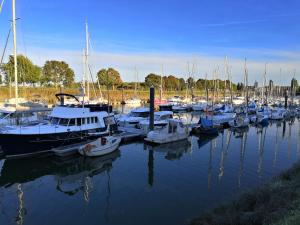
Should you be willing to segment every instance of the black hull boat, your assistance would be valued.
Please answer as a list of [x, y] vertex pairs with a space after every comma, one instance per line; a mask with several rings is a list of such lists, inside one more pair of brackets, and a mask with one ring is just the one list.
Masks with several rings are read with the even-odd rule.
[[[0, 135], [0, 146], [6, 158], [11, 158], [28, 157], [34, 155], [46, 153], [52, 154], [52, 150], [58, 148], [62, 148], [66, 146], [82, 142], [89, 140], [96, 139], [102, 135], [93, 136], [89, 135], [87, 131], [80, 131], [78, 132], [71, 132], [51, 134], [27, 135], [20, 135], [12, 134]], [[105, 130], [102, 130], [104, 136], [106, 134]], [[100, 133], [100, 130], [96, 131]]]
[[[110, 109], [104, 105], [86, 104], [80, 105], [78, 99], [74, 96], [68, 94], [60, 93], [55, 95], [62, 104], [54, 107], [49, 117], [49, 121], [36, 124], [31, 124], [23, 126], [12, 126], [2, 127], [0, 131], [0, 146], [6, 158], [15, 158], [26, 157], [42, 153], [50, 153], [54, 151], [64, 151], [65, 147], [99, 137], [108, 134], [108, 127], [110, 128], [116, 124], [114, 116], [109, 114]], [[64, 105], [64, 96], [73, 97], [79, 104], [71, 105]]]

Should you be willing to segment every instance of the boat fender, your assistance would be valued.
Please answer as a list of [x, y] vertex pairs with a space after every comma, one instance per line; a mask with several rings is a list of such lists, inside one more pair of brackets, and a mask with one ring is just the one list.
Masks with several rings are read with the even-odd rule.
[[107, 141], [107, 139], [105, 138], [101, 138], [100, 141], [101, 145], [105, 145]]
[[85, 145], [84, 149], [83, 149], [85, 153], [89, 153], [91, 150], [91, 149], [95, 147], [94, 145], [88, 144], [86, 145]]

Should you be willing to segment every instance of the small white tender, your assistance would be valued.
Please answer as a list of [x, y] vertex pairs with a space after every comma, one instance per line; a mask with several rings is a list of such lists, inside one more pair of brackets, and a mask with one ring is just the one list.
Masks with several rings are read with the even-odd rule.
[[183, 124], [180, 120], [176, 119], [169, 119], [167, 126], [163, 127], [163, 128], [152, 131], [149, 132], [147, 136], [144, 140], [147, 142], [158, 144], [161, 144], [173, 142], [187, 139], [189, 135], [189, 128]]
[[103, 137], [99, 138], [96, 140], [87, 144], [86, 144], [79, 148], [78, 152], [82, 155], [84, 156], [88, 156], [92, 157], [105, 155], [110, 153], [118, 149], [121, 139], [120, 137], [106, 136], [108, 137]]

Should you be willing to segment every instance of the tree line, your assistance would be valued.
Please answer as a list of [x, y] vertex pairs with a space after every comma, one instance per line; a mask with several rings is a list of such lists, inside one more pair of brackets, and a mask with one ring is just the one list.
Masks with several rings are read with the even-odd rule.
[[[136, 86], [139, 89], [147, 89], [152, 86], [158, 89], [162, 87], [163, 90], [172, 91], [180, 91], [188, 89], [193, 90], [215, 89], [224, 90], [224, 88], [229, 89], [231, 85], [232, 90], [244, 90], [244, 83], [232, 83], [228, 80], [219, 80], [221, 79], [212, 80], [200, 79], [196, 80], [191, 77], [184, 79], [174, 75], [162, 76], [158, 74], [152, 73], [149, 74], [145, 77], [144, 82], [124, 82], [121, 77], [120, 72], [113, 68], [103, 68], [98, 71], [96, 75], [96, 80], [91, 80], [92, 83], [96, 83], [100, 85], [105, 86], [111, 89], [134, 89]], [[46, 61], [42, 67], [35, 65], [28, 57], [21, 55], [17, 55], [18, 81], [21, 84], [25, 84], [33, 86], [53, 86], [57, 87], [60, 86], [69, 87], [82, 85], [75, 82], [75, 74], [72, 68], [64, 61], [50, 60]], [[13, 56], [10, 56], [7, 63], [0, 65], [0, 69], [4, 72], [4, 80], [0, 80], [0, 83], [4, 83], [8, 85], [14, 82], [14, 63]], [[299, 87], [297, 81], [294, 77], [291, 82], [291, 86], [298, 91]], [[258, 84], [256, 81], [253, 87], [257, 88]], [[269, 83], [273, 85], [273, 80]]]

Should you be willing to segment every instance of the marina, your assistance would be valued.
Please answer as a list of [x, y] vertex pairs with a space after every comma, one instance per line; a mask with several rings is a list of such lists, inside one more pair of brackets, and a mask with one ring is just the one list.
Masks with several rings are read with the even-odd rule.
[[300, 5], [295, 1], [285, 2], [201, 1], [192, 0], [187, 3], [179, 0], [168, 1], [88, 1], [77, 3], [65, 1], [36, 1], [0, 0], [0, 225], [7, 225], [195, 225], [300, 225], [300, 119], [299, 46], [298, 11]]
[[[103, 157], [89, 158], [83, 157], [78, 154], [61, 157], [54, 156], [0, 161], [1, 169], [0, 185], [1, 211], [0, 224], [10, 224], [17, 220], [23, 220], [22, 224], [38, 224], [42, 221], [46, 224], [82, 224], [84, 220], [89, 224], [140, 224], [141, 220], [145, 224], [188, 224], [190, 220], [205, 211], [214, 207], [223, 202], [234, 198], [237, 194], [265, 183], [273, 177], [294, 164], [300, 157], [299, 139], [300, 131], [300, 124], [297, 118], [289, 121], [275, 121], [264, 127], [249, 126], [249, 129], [241, 132], [225, 129], [217, 137], [191, 136], [191, 142], [186, 141], [155, 146], [145, 144], [142, 140], [122, 144], [117, 151]], [[47, 208], [47, 212], [53, 216], [45, 220], [40, 208]], [[197, 121], [200, 116], [196, 116], [192, 119]], [[64, 217], [55, 216], [60, 214], [64, 213]]]

